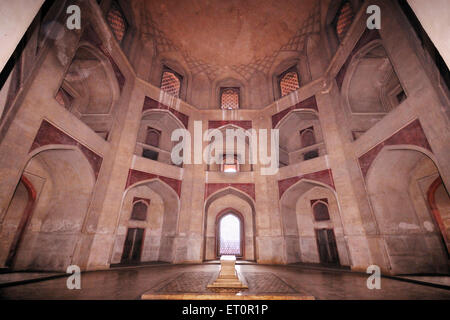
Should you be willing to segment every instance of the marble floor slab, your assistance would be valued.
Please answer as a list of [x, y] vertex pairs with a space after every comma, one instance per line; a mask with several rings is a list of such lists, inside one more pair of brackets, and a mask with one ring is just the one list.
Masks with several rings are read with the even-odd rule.
[[[236, 268], [240, 273], [250, 275], [254, 273], [267, 273], [265, 283], [258, 293], [262, 295], [264, 291], [281, 291], [284, 286], [272, 282], [274, 278], [268, 274], [274, 275], [291, 288], [296, 291], [295, 295], [307, 295], [319, 300], [337, 300], [360, 299], [368, 300], [387, 299], [437, 299], [450, 300], [450, 291], [388, 278], [381, 278], [381, 290], [367, 288], [367, 274], [327, 270], [315, 270], [301, 267], [256, 265], [237, 265]], [[113, 269], [105, 271], [88, 272], [81, 275], [81, 290], [68, 290], [65, 277], [9, 287], [0, 288], [0, 299], [79, 299], [88, 300], [105, 299], [120, 300], [141, 299], [142, 295], [155, 288], [159, 288], [184, 273], [189, 272], [200, 272], [213, 273], [219, 271], [220, 265], [207, 264], [203, 265], [170, 265], [120, 269]], [[289, 293], [279, 293], [275, 295], [289, 295]]]

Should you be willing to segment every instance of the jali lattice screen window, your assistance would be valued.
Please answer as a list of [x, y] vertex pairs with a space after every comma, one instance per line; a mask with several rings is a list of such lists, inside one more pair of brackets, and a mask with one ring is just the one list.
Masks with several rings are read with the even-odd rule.
[[116, 38], [121, 43], [123, 39], [127, 30], [128, 25], [124, 15], [119, 5], [116, 1], [113, 1], [107, 15], [107, 20], [110, 27]]
[[176, 97], [179, 97], [181, 85], [181, 76], [177, 74], [173, 71], [167, 68], [166, 67], [163, 71], [161, 82], [161, 89], [167, 93]]
[[238, 88], [221, 88], [221, 93], [220, 97], [221, 108], [231, 110], [235, 109], [239, 109], [239, 103], [240, 97], [239, 99], [240, 89]]
[[292, 68], [280, 75], [279, 85], [280, 85], [281, 96], [284, 96], [298, 89], [299, 89], [299, 80], [298, 73]]
[[354, 12], [352, 6], [349, 1], [345, 1], [340, 9], [337, 14], [335, 20], [335, 28], [337, 36], [340, 42], [342, 41], [351, 25], [354, 18]]

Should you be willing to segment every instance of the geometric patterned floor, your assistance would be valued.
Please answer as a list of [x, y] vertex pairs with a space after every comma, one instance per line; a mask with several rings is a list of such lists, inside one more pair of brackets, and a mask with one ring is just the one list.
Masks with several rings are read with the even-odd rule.
[[250, 292], [255, 292], [269, 294], [273, 294], [280, 293], [284, 294], [295, 293], [299, 292], [293, 288], [274, 274], [270, 272], [244, 272], [243, 275], [248, 285]]
[[[283, 282], [301, 293], [277, 293], [272, 296], [288, 296], [292, 299], [300, 296], [308, 296], [324, 300], [358, 300], [397, 299], [416, 300], [450, 300], [450, 291], [442, 289], [389, 278], [381, 278], [381, 290], [367, 290], [367, 274], [335, 271], [319, 270], [301, 266], [277, 266], [242, 264], [235, 266], [252, 290], [260, 288], [265, 291], [278, 291], [282, 290], [272, 283], [267, 273], [273, 273]], [[114, 299], [144, 299], [143, 294], [154, 295], [148, 299], [159, 300], [175, 299], [170, 295], [180, 295], [179, 300], [207, 298], [199, 297], [183, 297], [183, 293], [176, 293], [161, 297], [157, 297], [156, 289], [165, 290], [181, 291], [184, 286], [167, 286], [170, 282], [179, 277], [184, 273], [201, 272], [217, 272], [221, 266], [214, 264], [197, 265], [156, 266], [116, 269], [82, 273], [81, 290], [67, 290], [66, 278], [60, 278], [44, 281], [8, 287], [0, 287], [0, 300], [59, 299], [67, 300]], [[259, 273], [252, 282], [252, 273]], [[196, 278], [200, 279], [205, 278], [198, 273]], [[183, 275], [184, 279], [193, 278], [188, 275]], [[179, 278], [177, 282], [184, 283], [183, 279]], [[263, 277], [264, 281], [257, 280]], [[242, 297], [247, 293], [242, 292]]]
[[206, 286], [214, 281], [218, 273], [219, 272], [183, 272], [175, 277], [156, 286], [152, 291], [159, 293], [202, 293], [206, 291]]
[[[218, 277], [218, 272], [183, 272], [175, 277], [161, 283], [154, 287], [151, 291], [160, 294], [191, 293], [210, 293], [207, 288], [207, 285], [213, 282]], [[290, 286], [273, 273], [269, 272], [245, 272], [240, 275], [242, 280], [247, 283], [249, 289], [244, 291], [249, 293], [268, 294], [295, 294], [299, 292]]]

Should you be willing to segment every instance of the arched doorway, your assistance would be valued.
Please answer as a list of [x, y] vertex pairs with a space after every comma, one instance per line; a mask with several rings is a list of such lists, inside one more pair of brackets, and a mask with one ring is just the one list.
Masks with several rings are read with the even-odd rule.
[[336, 266], [350, 266], [351, 264], [338, 203], [335, 192], [329, 187], [318, 182], [306, 179], [301, 179], [286, 190], [280, 198], [280, 204], [286, 259], [286, 263], [313, 263]]
[[427, 193], [427, 199], [433, 216], [441, 232], [442, 240], [447, 251], [447, 257], [450, 258], [450, 230], [449, 226], [450, 216], [450, 197], [448, 192], [444, 185], [441, 177], [439, 175], [430, 186]]
[[258, 251], [256, 239], [256, 233], [255, 210], [253, 199], [246, 194], [234, 188], [231, 187], [221, 190], [208, 197], [205, 202], [204, 234], [203, 251], [203, 258], [205, 261], [214, 260], [220, 257], [219, 252], [219, 223], [222, 217], [229, 213], [233, 214], [240, 219], [241, 240], [241, 254], [238, 258], [250, 261], [254, 261], [258, 259]]
[[156, 178], [137, 183], [127, 188], [124, 194], [120, 216], [119, 220], [116, 226], [115, 237], [115, 242], [110, 262], [112, 264], [135, 264], [143, 262], [150, 262], [157, 261], [173, 263], [175, 259], [176, 250], [175, 246], [176, 244], [175, 239], [177, 234], [179, 209], [180, 205], [177, 193], [167, 184], [161, 180]]
[[22, 216], [17, 218], [19, 218], [19, 223], [16, 230], [13, 240], [11, 244], [5, 264], [6, 268], [11, 268], [13, 264], [16, 254], [21, 242], [26, 228], [30, 220], [36, 198], [36, 191], [30, 180], [23, 175], [20, 180], [17, 186], [10, 204], [8, 211], [17, 212], [15, 213]]
[[391, 274], [409, 274], [448, 273], [448, 260], [442, 239], [443, 235], [433, 211], [433, 205], [429, 202], [430, 188], [435, 180], [441, 176], [431, 153], [426, 150], [410, 145], [385, 146], [374, 160], [366, 176], [367, 189], [371, 205], [377, 224], [380, 237], [387, 254]]
[[234, 255], [237, 257], [242, 257], [244, 254], [244, 229], [244, 223], [242, 215], [241, 215], [233, 210], [227, 210], [220, 214], [219, 214], [217, 218], [216, 229], [216, 256], [219, 257], [223, 255]]
[[2, 241], [8, 244], [9, 250], [3, 253], [2, 259], [6, 259], [4, 264], [14, 270], [30, 270], [65, 271], [70, 264], [79, 264], [79, 257], [76, 252], [77, 243], [83, 236], [83, 225], [90, 205], [92, 193], [96, 181], [94, 172], [91, 165], [83, 153], [77, 147], [62, 145], [58, 145], [58, 149], [44, 148], [37, 151], [30, 159], [23, 170], [21, 178], [10, 202], [4, 223], [9, 229], [3, 229], [0, 236]]

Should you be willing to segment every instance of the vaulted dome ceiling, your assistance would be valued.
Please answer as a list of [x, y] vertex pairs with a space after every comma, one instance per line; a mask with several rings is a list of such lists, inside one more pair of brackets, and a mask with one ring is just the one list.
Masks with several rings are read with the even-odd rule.
[[158, 52], [171, 51], [178, 51], [182, 53], [188, 64], [200, 67], [201, 71], [211, 72], [224, 68], [234, 69], [248, 65], [261, 65], [261, 69], [268, 69], [280, 50], [288, 50], [301, 51], [306, 34], [320, 31], [320, 18], [319, 1], [313, 0], [250, 0], [246, 1], [238, 0], [221, 1], [217, 0], [195, 0], [191, 1], [169, 0], [142, 0], [136, 7], [140, 11], [142, 24], [141, 29], [144, 37], [154, 40]]

